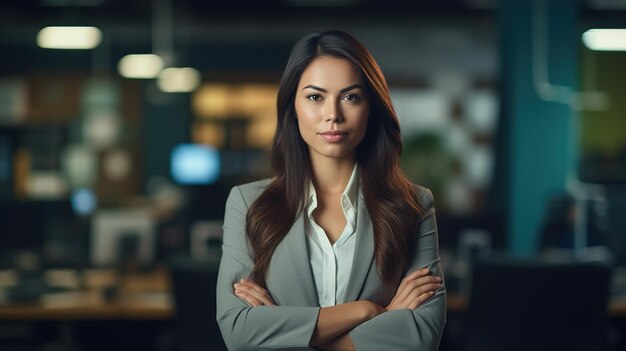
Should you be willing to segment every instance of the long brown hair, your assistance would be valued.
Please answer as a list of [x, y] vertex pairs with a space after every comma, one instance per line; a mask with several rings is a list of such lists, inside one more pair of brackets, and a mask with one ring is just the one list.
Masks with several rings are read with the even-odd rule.
[[370, 104], [370, 114], [365, 137], [356, 149], [356, 160], [360, 170], [360, 182], [366, 206], [371, 217], [374, 231], [375, 251], [374, 255], [382, 281], [388, 282], [399, 276], [409, 263], [421, 211], [413, 187], [401, 171], [399, 161], [402, 147], [398, 120], [391, 102], [388, 86], [378, 65], [366, 48], [352, 36], [340, 31], [328, 30], [309, 34], [297, 42], [293, 47], [281, 80], [277, 98], [277, 127], [272, 146], [271, 163], [277, 176], [251, 206], [247, 212], [246, 227], [247, 236], [255, 258], [255, 264], [250, 278], [265, 287], [265, 276], [275, 249], [285, 236], [306, 205], [305, 199], [312, 176], [312, 172], [307, 145], [300, 135], [294, 106], [295, 92], [303, 71], [315, 57], [328, 56], [347, 59], [353, 63], [360, 73]]

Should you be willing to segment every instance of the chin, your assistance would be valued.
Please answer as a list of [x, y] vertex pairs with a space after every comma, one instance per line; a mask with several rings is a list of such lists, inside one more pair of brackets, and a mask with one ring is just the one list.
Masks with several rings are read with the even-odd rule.
[[325, 150], [322, 152], [317, 151], [318, 154], [325, 157], [339, 159], [340, 159], [352, 156], [352, 150], [346, 150], [342, 148], [342, 150], [336, 150], [338, 149], [332, 150]]

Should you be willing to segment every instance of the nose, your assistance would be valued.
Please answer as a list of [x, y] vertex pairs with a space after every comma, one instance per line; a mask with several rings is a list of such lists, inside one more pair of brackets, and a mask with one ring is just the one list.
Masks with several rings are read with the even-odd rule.
[[342, 120], [342, 116], [341, 111], [339, 107], [336, 103], [332, 102], [329, 101], [326, 105], [324, 111], [324, 121], [328, 123], [340, 123]]

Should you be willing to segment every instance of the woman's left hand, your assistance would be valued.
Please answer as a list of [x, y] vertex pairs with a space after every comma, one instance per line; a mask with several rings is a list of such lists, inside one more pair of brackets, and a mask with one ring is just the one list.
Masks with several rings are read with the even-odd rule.
[[250, 305], [254, 307], [259, 306], [276, 306], [268, 291], [257, 284], [251, 280], [247, 279], [241, 279], [239, 282], [234, 284], [234, 291], [235, 295], [246, 302]]
[[428, 269], [421, 269], [408, 274], [401, 282], [392, 300], [386, 308], [387, 310], [406, 309], [415, 309], [434, 295], [436, 291], [442, 288], [442, 279], [439, 277], [431, 275]]

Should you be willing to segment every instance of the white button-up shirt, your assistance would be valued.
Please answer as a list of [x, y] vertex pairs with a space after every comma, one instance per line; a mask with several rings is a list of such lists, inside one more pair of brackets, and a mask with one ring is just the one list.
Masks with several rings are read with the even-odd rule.
[[355, 234], [357, 211], [357, 202], [359, 190], [358, 171], [356, 164], [347, 185], [341, 196], [341, 205], [346, 221], [346, 225], [338, 240], [332, 245], [323, 229], [314, 221], [313, 214], [318, 205], [315, 187], [311, 184], [309, 192], [309, 199], [307, 207], [307, 216], [305, 220], [305, 231], [307, 239], [309, 257], [318, 297], [319, 303], [321, 307], [333, 306], [339, 303], [345, 302], [346, 290], [352, 266], [355, 244]]

